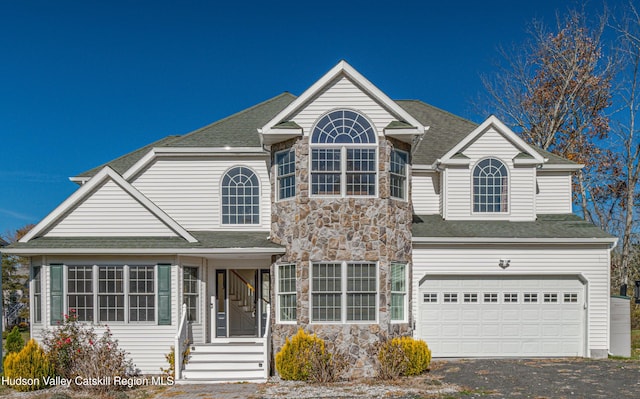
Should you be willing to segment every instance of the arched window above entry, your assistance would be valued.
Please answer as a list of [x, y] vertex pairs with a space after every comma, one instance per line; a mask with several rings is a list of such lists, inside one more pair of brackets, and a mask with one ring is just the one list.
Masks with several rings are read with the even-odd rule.
[[339, 109], [331, 112], [321, 117], [313, 128], [311, 135], [311, 194], [319, 196], [377, 196], [377, 143], [375, 130], [369, 121], [362, 115], [354, 111], [346, 109]]
[[222, 224], [260, 224], [260, 209], [259, 181], [256, 174], [249, 168], [241, 166], [230, 168], [222, 178], [221, 188], [222, 196]]
[[478, 162], [473, 171], [473, 208], [474, 212], [487, 213], [504, 213], [508, 212], [508, 193], [509, 185], [507, 168], [504, 163], [495, 158], [487, 158]]

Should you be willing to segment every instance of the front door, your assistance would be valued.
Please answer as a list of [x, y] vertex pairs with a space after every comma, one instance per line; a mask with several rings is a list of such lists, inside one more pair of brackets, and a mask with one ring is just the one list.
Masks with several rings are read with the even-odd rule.
[[263, 335], [266, 322], [267, 310], [270, 293], [270, 286], [269, 269], [216, 269], [213, 290], [214, 294], [211, 298], [212, 308], [211, 317], [213, 334], [215, 338], [239, 337], [257, 337]]

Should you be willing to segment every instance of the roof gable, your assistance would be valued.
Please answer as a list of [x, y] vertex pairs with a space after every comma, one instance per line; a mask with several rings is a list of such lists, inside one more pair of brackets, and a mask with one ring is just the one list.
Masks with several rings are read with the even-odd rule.
[[302, 129], [296, 126], [291, 126], [290, 121], [294, 115], [302, 110], [317, 97], [321, 95], [325, 90], [345, 78], [358, 88], [401, 122], [404, 122], [407, 129], [396, 129], [393, 133], [400, 134], [421, 135], [427, 129], [421, 122], [392, 100], [345, 61], [341, 61], [295, 100], [272, 118], [258, 130], [262, 143], [271, 144], [292, 137], [302, 135]]
[[[107, 230], [113, 225], [115, 214], [124, 219], [130, 216], [122, 214], [122, 206], [132, 208], [138, 220], [146, 222], [149, 233], [137, 231], [135, 235], [179, 236], [191, 243], [198, 241], [163, 211], [109, 167], [105, 167], [95, 176], [80, 188], [46, 217], [19, 241], [25, 243], [34, 238], [52, 232], [52, 236], [74, 235], [70, 232], [65, 230], [65, 221], [67, 217], [75, 218], [83, 216], [79, 214], [94, 211], [97, 204], [93, 203], [92, 198], [97, 193], [101, 196], [112, 197], [108, 200], [114, 206], [99, 210], [104, 213], [104, 218], [92, 218], [92, 225], [96, 225], [96, 230], [102, 228], [107, 229], [99, 235], [122, 235], [121, 228], [111, 233]], [[83, 232], [77, 235], [97, 234]]]
[[528, 144], [505, 125], [496, 117], [492, 115], [488, 118], [465, 137], [437, 161], [438, 163], [445, 164], [453, 160], [456, 154], [462, 153], [489, 130], [495, 131], [511, 143], [514, 147], [518, 149], [521, 154], [530, 156], [537, 164], [543, 164], [546, 160]]

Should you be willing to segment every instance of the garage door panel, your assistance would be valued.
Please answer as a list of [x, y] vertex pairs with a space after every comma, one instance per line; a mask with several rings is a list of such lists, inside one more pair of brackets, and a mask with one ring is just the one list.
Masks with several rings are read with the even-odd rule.
[[511, 356], [515, 357], [556, 356], [581, 356], [584, 350], [585, 311], [583, 307], [584, 286], [578, 279], [566, 277], [516, 276], [503, 277], [461, 276], [426, 278], [420, 286], [420, 299], [424, 293], [430, 293], [430, 301], [420, 302], [420, 334], [430, 347], [434, 357]]

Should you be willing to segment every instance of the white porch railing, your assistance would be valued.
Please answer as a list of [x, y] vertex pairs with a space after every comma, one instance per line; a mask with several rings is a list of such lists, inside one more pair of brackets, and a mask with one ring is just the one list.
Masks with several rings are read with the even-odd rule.
[[174, 361], [175, 379], [177, 380], [181, 379], [182, 375], [183, 363], [183, 355], [185, 352], [185, 347], [188, 343], [187, 303], [182, 305], [182, 314], [180, 322], [175, 338], [174, 349]]
[[267, 304], [266, 307], [267, 314], [266, 321], [264, 336], [263, 335], [264, 343], [264, 358], [265, 364], [264, 375], [265, 379], [269, 379], [270, 365], [270, 356], [271, 342], [270, 337], [271, 333], [270, 328], [270, 321], [271, 315], [270, 308], [270, 304]]

